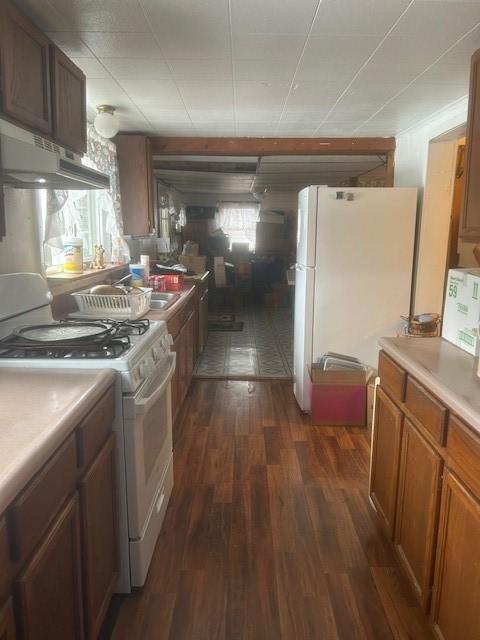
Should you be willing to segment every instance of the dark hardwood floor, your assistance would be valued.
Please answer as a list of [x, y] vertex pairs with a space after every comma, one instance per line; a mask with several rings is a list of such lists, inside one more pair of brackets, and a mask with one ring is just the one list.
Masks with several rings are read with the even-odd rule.
[[430, 638], [422, 614], [403, 582], [367, 502], [369, 444], [365, 428], [311, 427], [296, 407], [289, 381], [239, 382], [198, 381], [193, 384], [175, 442], [175, 486], [145, 589], [117, 601], [117, 613], [111, 640], [326, 640], [335, 639], [422, 640]]

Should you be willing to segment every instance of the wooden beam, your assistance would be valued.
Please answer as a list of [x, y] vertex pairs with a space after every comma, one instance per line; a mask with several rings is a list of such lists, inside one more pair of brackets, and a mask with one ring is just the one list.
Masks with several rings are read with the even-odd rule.
[[389, 151], [387, 154], [386, 170], [385, 181], [385, 187], [394, 187], [394, 175], [395, 159], [395, 155], [394, 151]]
[[381, 155], [395, 152], [395, 138], [391, 137], [325, 138], [241, 138], [185, 137], [166, 137], [152, 136], [150, 140], [150, 147], [154, 156], [165, 155], [263, 156], [274, 155]]

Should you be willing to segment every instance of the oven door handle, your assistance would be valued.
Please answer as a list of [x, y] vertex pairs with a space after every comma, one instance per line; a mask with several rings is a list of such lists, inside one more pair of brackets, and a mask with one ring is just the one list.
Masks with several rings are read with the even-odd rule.
[[135, 415], [140, 415], [148, 412], [152, 405], [154, 405], [158, 399], [164, 392], [166, 388], [173, 376], [176, 366], [176, 353], [172, 351], [169, 355], [169, 360], [170, 364], [167, 376], [164, 379], [161, 383], [148, 397], [135, 400]]

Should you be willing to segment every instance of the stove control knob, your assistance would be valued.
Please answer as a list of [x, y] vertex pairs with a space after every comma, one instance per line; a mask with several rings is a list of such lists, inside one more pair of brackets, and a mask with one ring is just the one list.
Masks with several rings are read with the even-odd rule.
[[157, 345], [158, 346], [153, 347], [153, 351], [152, 349], [154, 360], [157, 361], [162, 357], [162, 354], [163, 350], [161, 346]]

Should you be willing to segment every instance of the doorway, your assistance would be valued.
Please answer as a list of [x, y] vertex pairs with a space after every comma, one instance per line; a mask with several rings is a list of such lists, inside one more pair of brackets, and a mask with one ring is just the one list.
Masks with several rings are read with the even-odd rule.
[[154, 167], [159, 190], [173, 193], [172, 199], [182, 202], [185, 218], [178, 243], [184, 254], [178, 259], [190, 267], [210, 271], [209, 292], [209, 333], [205, 350], [196, 365], [195, 377], [224, 379], [293, 378], [293, 312], [295, 285], [293, 267], [296, 257], [297, 215], [298, 192], [309, 184], [325, 184], [332, 186], [391, 186], [391, 156], [373, 153], [369, 155], [215, 156], [154, 156]]

